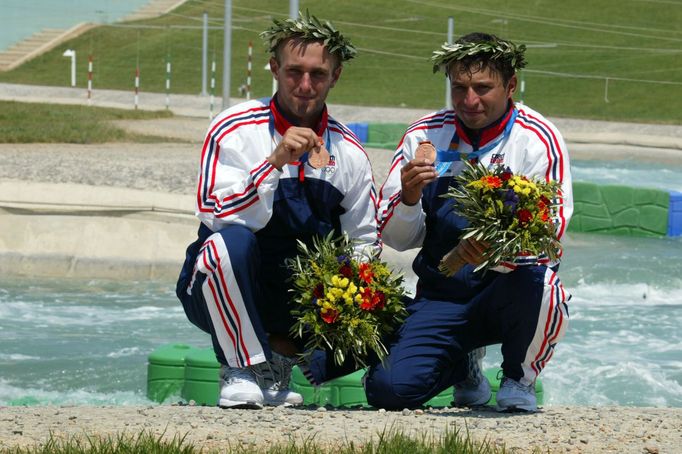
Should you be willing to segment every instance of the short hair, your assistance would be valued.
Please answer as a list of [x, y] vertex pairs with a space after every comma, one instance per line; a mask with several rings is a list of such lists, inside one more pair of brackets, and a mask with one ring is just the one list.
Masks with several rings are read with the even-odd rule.
[[439, 50], [433, 52], [431, 59], [434, 72], [441, 70], [448, 74], [454, 64], [460, 65], [460, 71], [469, 73], [489, 68], [500, 75], [506, 85], [518, 69], [522, 68], [527, 64], [524, 55], [527, 46], [522, 44], [518, 46], [510, 41], [502, 39], [494, 35], [480, 32], [475, 32], [463, 36], [452, 44], [444, 43]]

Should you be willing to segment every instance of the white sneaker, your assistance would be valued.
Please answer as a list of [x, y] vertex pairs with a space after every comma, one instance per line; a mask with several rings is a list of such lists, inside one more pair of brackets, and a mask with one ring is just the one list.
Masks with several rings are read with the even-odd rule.
[[254, 366], [257, 380], [264, 398], [264, 404], [270, 406], [297, 406], [303, 404], [303, 396], [289, 389], [289, 385], [293, 366], [296, 364], [296, 358], [290, 358], [274, 352], [272, 352], [272, 359], [264, 363], [261, 363]]
[[501, 412], [516, 412], [520, 411], [527, 412], [533, 412], [537, 411], [537, 405], [534, 384], [526, 385], [507, 377], [503, 377], [498, 391], [496, 395], [497, 406], [497, 410]]
[[471, 407], [482, 406], [488, 403], [492, 396], [492, 392], [490, 384], [486, 377], [480, 374], [475, 381], [468, 379], [454, 385], [454, 406], [459, 407]]
[[463, 381], [454, 385], [454, 398], [453, 405], [459, 407], [472, 407], [485, 405], [492, 398], [492, 392], [490, 384], [482, 372], [482, 360], [486, 353], [485, 346], [469, 352], [469, 368], [467, 378]]
[[218, 406], [222, 408], [239, 408], [262, 409], [264, 401], [264, 396], [258, 384], [254, 373], [253, 366], [246, 368], [233, 368], [228, 366], [222, 365], [220, 371], [220, 392]]

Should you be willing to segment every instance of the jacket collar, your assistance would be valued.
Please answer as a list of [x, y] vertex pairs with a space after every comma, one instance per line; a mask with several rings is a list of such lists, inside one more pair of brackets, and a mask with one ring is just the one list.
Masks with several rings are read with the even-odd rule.
[[512, 117], [513, 106], [514, 106], [513, 102], [509, 101], [506, 112], [497, 120], [491, 124], [479, 130], [473, 130], [464, 125], [458, 117], [455, 118], [456, 124], [456, 132], [460, 139], [468, 144], [470, 144], [474, 150], [484, 146], [495, 139], [504, 132], [505, 128]]
[[[292, 126], [297, 126], [295, 123], [286, 118], [279, 105], [276, 94], [270, 99], [270, 109], [274, 123], [274, 128], [280, 135], [284, 135], [287, 129]], [[328, 126], [328, 111], [325, 103], [317, 128], [316, 133], [321, 138]]]

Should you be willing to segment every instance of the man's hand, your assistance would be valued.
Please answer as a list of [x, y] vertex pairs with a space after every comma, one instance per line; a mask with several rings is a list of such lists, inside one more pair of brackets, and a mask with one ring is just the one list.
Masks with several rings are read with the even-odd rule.
[[457, 254], [466, 262], [472, 265], [478, 265], [484, 261], [484, 254], [488, 247], [488, 244], [483, 242], [478, 241], [473, 238], [466, 238], [468, 239], [461, 240], [456, 247]]
[[421, 198], [423, 188], [428, 184], [436, 180], [438, 176], [432, 163], [428, 160], [424, 158], [417, 158], [408, 162], [401, 170], [401, 200], [405, 205], [412, 206], [419, 202]]
[[291, 126], [285, 133], [280, 142], [270, 156], [267, 158], [268, 162], [279, 170], [285, 165], [290, 162], [296, 161], [301, 155], [310, 150], [316, 150], [324, 143], [321, 138], [316, 135], [310, 128], [298, 127]]

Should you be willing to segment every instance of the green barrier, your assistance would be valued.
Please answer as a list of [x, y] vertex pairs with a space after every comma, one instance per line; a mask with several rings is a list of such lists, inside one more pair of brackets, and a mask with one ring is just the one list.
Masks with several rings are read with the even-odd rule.
[[583, 182], [573, 182], [574, 204], [574, 213], [569, 225], [569, 231], [616, 234], [621, 235], [656, 237], [666, 236], [668, 232], [668, 224], [670, 200], [670, 192], [661, 190], [614, 185], [600, 185]]
[[[149, 355], [147, 396], [151, 400], [161, 403], [174, 396], [179, 396], [186, 401], [193, 401], [198, 405], [216, 406], [219, 390], [219, 364], [211, 347], [199, 349], [182, 344], [168, 344], [160, 347]], [[301, 394], [304, 399], [304, 405], [332, 406], [337, 408], [352, 407], [369, 407], [361, 381], [365, 369], [330, 381], [316, 387], [310, 384], [297, 366], [292, 370], [291, 389]], [[424, 405], [438, 408], [450, 406], [453, 399], [453, 389], [449, 387]], [[491, 385], [493, 396], [488, 405], [495, 405], [495, 397], [499, 387], [500, 368], [491, 368], [483, 372]], [[544, 390], [541, 381], [536, 381], [536, 393], [538, 405], [542, 405]]]
[[[291, 389], [303, 396], [305, 405], [329, 405], [333, 407], [368, 407], [364, 390], [361, 383], [361, 379], [366, 370], [360, 370], [348, 375], [328, 382], [316, 387], [310, 384], [297, 366], [292, 373]], [[490, 383], [492, 391], [492, 397], [487, 405], [496, 406], [496, 394], [499, 389], [501, 373], [499, 368], [492, 368], [484, 371], [484, 374]], [[450, 387], [428, 401], [424, 407], [447, 407], [452, 405], [454, 388]], [[536, 382], [536, 396], [538, 405], [542, 405], [544, 398], [544, 388], [539, 378]]]
[[184, 344], [169, 344], [158, 348], [148, 356], [147, 379], [147, 396], [150, 400], [161, 403], [173, 396], [180, 396], [184, 381], [185, 367], [185, 357], [193, 348]]
[[396, 123], [371, 123], [368, 125], [367, 136], [367, 141], [363, 146], [370, 148], [382, 148], [395, 149], [409, 125]]
[[217, 405], [219, 390], [219, 373], [220, 365], [217, 361], [214, 352], [212, 348], [206, 348], [192, 350], [185, 358], [185, 366], [184, 385], [182, 389], [182, 397], [188, 401], [193, 400], [198, 405], [206, 405], [213, 406]]

